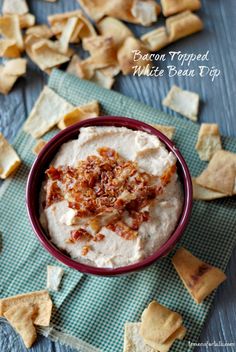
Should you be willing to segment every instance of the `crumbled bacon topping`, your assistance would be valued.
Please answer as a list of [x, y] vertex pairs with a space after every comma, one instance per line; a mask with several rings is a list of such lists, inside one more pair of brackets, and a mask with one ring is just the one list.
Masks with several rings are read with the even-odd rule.
[[71, 237], [72, 241], [76, 242], [77, 241], [90, 241], [93, 237], [92, 235], [88, 233], [85, 229], [81, 228], [80, 229], [71, 231]]
[[98, 242], [102, 241], [105, 237], [106, 236], [100, 233], [98, 233], [93, 237], [93, 241]]
[[126, 240], [132, 240], [136, 239], [138, 234], [137, 231], [135, 231], [133, 230], [121, 221], [116, 221], [118, 222], [110, 224], [106, 227], [110, 230], [114, 232], [118, 235]]
[[[176, 169], [175, 165], [168, 168], [164, 174], [160, 178], [160, 184], [152, 184], [152, 176], [144, 172], [139, 171], [136, 163], [123, 158], [113, 149], [106, 147], [97, 149], [98, 155], [90, 155], [84, 160], [79, 161], [77, 167], [65, 166], [54, 167], [50, 166], [46, 173], [48, 179], [46, 189], [46, 206], [50, 206], [52, 203], [64, 200], [68, 201], [68, 206], [76, 211], [76, 217], [81, 218], [89, 217], [94, 218], [114, 212], [118, 213], [118, 218], [112, 225], [108, 223], [110, 229], [115, 227], [115, 232], [125, 239], [134, 239], [137, 235], [136, 231], [143, 221], [148, 221], [149, 213], [141, 210], [146, 206], [163, 191], [163, 187], [169, 183], [172, 176]], [[88, 234], [85, 230], [79, 229], [72, 233], [72, 241], [80, 240], [85, 238], [89, 241]], [[132, 219], [131, 228], [119, 221], [122, 215], [126, 210]], [[97, 233], [101, 229], [97, 225]]]

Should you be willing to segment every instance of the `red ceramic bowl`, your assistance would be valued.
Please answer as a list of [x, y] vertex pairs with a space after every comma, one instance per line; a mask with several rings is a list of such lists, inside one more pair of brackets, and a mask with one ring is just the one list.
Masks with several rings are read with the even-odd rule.
[[[186, 163], [180, 152], [168, 138], [154, 128], [147, 124], [133, 119], [122, 117], [108, 116], [103, 117], [88, 119], [67, 128], [60, 132], [49, 141], [42, 150], [36, 159], [29, 174], [26, 190], [26, 200], [28, 215], [33, 229], [40, 242], [49, 253], [64, 264], [79, 271], [84, 273], [105, 276], [112, 276], [131, 273], [145, 268], [155, 262], [162, 257], [168, 254], [170, 251], [180, 239], [183, 234], [188, 222], [191, 213], [192, 203], [192, 188], [191, 177]], [[61, 145], [64, 143], [77, 138], [81, 127], [86, 127], [88, 126], [115, 126], [120, 127], [124, 126], [131, 129], [144, 131], [150, 134], [156, 135], [166, 147], [169, 150], [173, 152], [177, 159], [177, 167], [180, 180], [183, 186], [184, 194], [184, 203], [181, 216], [175, 230], [166, 242], [155, 252], [150, 256], [136, 263], [127, 266], [115, 268], [116, 269], [94, 267], [75, 261], [61, 251], [52, 243], [40, 224], [39, 217], [39, 193], [44, 175], [45, 171]]]

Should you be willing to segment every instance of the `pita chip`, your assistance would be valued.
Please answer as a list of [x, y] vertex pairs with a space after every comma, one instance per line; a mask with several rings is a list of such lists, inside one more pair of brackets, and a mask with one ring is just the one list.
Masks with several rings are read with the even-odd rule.
[[45, 326], [49, 326], [50, 322], [52, 307], [52, 302], [50, 297], [48, 293], [48, 291], [45, 290], [41, 291], [37, 291], [29, 293], [22, 294], [15, 296], [0, 299], [0, 316], [4, 316], [4, 315], [8, 310], [17, 305], [30, 304], [35, 305], [33, 304], [37, 304], [38, 308], [38, 313], [34, 321], [35, 326], [36, 325]]
[[[74, 109], [74, 106], [70, 104], [65, 100], [58, 95], [52, 90], [49, 87], [45, 86], [37, 100], [30, 114], [23, 127], [24, 131], [31, 134], [34, 138], [38, 138], [42, 136], [52, 128], [60, 121], [61, 117], [70, 111]], [[47, 114], [44, 112], [47, 111]]]
[[167, 95], [164, 99], [162, 103], [166, 106], [175, 111], [192, 120], [193, 121], [197, 121], [197, 117], [199, 108], [199, 95], [193, 92], [187, 91], [188, 90], [183, 90], [175, 85], [173, 85]]
[[36, 143], [32, 150], [32, 152], [36, 155], [38, 155], [47, 143], [48, 142], [42, 139], [38, 139]]
[[2, 9], [2, 13], [5, 14], [16, 14], [21, 15], [25, 14], [29, 12], [29, 9], [26, 0], [4, 0]]
[[156, 29], [145, 34], [140, 38], [141, 40], [149, 51], [157, 51], [163, 48], [169, 44], [170, 43], [169, 36], [166, 30], [165, 26], [164, 26]]
[[211, 190], [201, 186], [198, 184], [197, 183], [195, 178], [192, 178], [193, 192], [193, 199], [198, 200], [204, 200], [208, 201], [225, 197], [228, 195], [222, 193]]
[[218, 126], [219, 125], [215, 124], [202, 123], [198, 134], [198, 138], [197, 143], [195, 147], [201, 160], [208, 161], [209, 161], [215, 152], [222, 149], [221, 140]]
[[175, 132], [175, 127], [171, 126], [155, 124], [152, 125], [152, 126], [161, 132], [168, 138], [171, 140], [172, 140]]
[[28, 14], [21, 15], [19, 16], [20, 26], [21, 29], [25, 29], [31, 27], [35, 25], [35, 16], [33, 14], [27, 13]]
[[214, 154], [205, 170], [196, 178], [196, 183], [203, 187], [222, 193], [226, 195], [231, 195], [236, 194], [236, 189], [235, 185], [236, 177], [236, 154], [228, 151], [222, 150], [217, 150]]
[[161, 11], [160, 5], [155, 2], [156, 1], [150, 0], [145, 1], [141, 0], [134, 0], [133, 4], [131, 8], [131, 13], [134, 17], [138, 23], [144, 26], [149, 26], [157, 21], [157, 16]]
[[4, 74], [4, 66], [2, 65], [0, 65], [0, 93], [7, 95], [11, 90], [17, 80], [18, 76], [14, 75], [8, 75]]
[[60, 283], [64, 273], [64, 271], [61, 267], [48, 265], [47, 268], [47, 289], [54, 291], [58, 291], [59, 289]]
[[62, 119], [60, 120], [58, 124], [58, 128], [62, 130], [74, 124], [91, 117], [96, 117], [95, 114], [91, 113], [91, 114], [84, 113], [80, 108], [75, 108], [75, 109], [71, 111], [64, 115]]
[[201, 3], [200, 0], [161, 0], [162, 11], [165, 17], [167, 17], [174, 14], [188, 10], [193, 11], [197, 10], [201, 7]]
[[180, 326], [164, 343], [160, 344], [157, 343], [149, 340], [144, 339], [144, 342], [148, 345], [152, 347], [155, 351], [162, 352], [168, 352], [171, 348], [176, 339], [181, 340], [185, 337], [186, 332], [186, 328], [184, 326]]
[[51, 30], [48, 26], [43, 24], [44, 25], [39, 25], [33, 26], [27, 29], [25, 33], [26, 35], [27, 36], [32, 35], [37, 37], [49, 39], [50, 38], [54, 35], [53, 34]]
[[180, 314], [173, 312], [164, 306], [160, 305], [157, 301], [152, 301], [149, 305], [144, 311], [142, 315], [142, 321], [140, 329], [140, 334], [144, 340], [151, 341], [158, 344], [163, 344], [175, 331], [181, 327], [182, 323], [182, 318]]
[[171, 16], [166, 19], [166, 28], [169, 35], [169, 38], [170, 42], [173, 42], [197, 32], [201, 31], [203, 28], [203, 23], [201, 19], [195, 14], [189, 11], [185, 11], [177, 15]]
[[109, 35], [113, 38], [114, 46], [118, 49], [123, 43], [127, 37], [134, 37], [134, 35], [132, 32], [124, 23], [117, 19], [112, 17], [105, 17], [105, 18], [98, 22], [97, 27], [101, 35], [105, 36]]
[[223, 271], [215, 267], [205, 263], [196, 257], [192, 255], [189, 251], [183, 248], [179, 248], [176, 253], [172, 259], [172, 262], [177, 272], [190, 294], [197, 303], [201, 303], [206, 297], [224, 281], [226, 280], [226, 276]]
[[90, 114], [88, 113], [97, 114], [95, 115], [99, 116], [100, 110], [99, 102], [95, 100], [80, 106], [80, 109], [85, 113]]
[[123, 352], [156, 352], [156, 350], [146, 344], [145, 343], [139, 332], [140, 330], [141, 323], [135, 322], [137, 323], [129, 323], [129, 322], [125, 324], [124, 341], [124, 347]]
[[[4, 137], [0, 132], [0, 178], [5, 179], [9, 176], [18, 168], [21, 163], [21, 161], [19, 157], [13, 148]], [[1, 82], [0, 84], [0, 89], [1, 87]]]
[[74, 54], [71, 59], [67, 67], [66, 72], [76, 76], [78, 76], [78, 71], [77, 73], [78, 69], [78, 65], [81, 61], [80, 57], [76, 54]]
[[78, 21], [77, 17], [72, 17], [68, 19], [66, 24], [62, 32], [61, 36], [59, 40], [60, 50], [60, 52], [66, 54], [68, 50], [70, 41], [76, 26]]
[[99, 85], [104, 88], [109, 89], [112, 87], [115, 81], [114, 78], [111, 77], [103, 73], [102, 70], [95, 70], [94, 74], [90, 80], [95, 83]]
[[19, 59], [13, 59], [6, 62], [4, 66], [3, 73], [3, 74], [8, 75], [14, 75], [19, 77], [20, 76], [25, 74], [26, 72], [27, 60], [22, 58], [17, 58]]
[[37, 305], [23, 304], [17, 304], [5, 312], [4, 315], [14, 329], [19, 333], [23, 340], [26, 348], [30, 348], [36, 340], [37, 336], [36, 330], [33, 323], [35, 318], [37, 314], [38, 309]]
[[11, 58], [16, 58], [21, 56], [21, 53], [19, 49], [16, 44], [16, 41], [13, 39], [0, 39], [0, 57]]
[[157, 16], [160, 12], [160, 6], [153, 0], [112, 0], [114, 1], [106, 0], [101, 1], [99, 0], [79, 0], [80, 4], [88, 15], [97, 22], [102, 19], [105, 15], [113, 17], [125, 21], [138, 24], [148, 25], [157, 20]]
[[83, 41], [83, 49], [89, 51], [90, 55], [91, 54], [90, 58], [90, 62], [93, 68], [96, 69], [102, 68], [113, 65], [117, 64], [116, 50], [114, 42], [112, 37], [110, 36], [92, 36], [94, 37], [84, 38]]
[[[133, 50], [138, 50], [142, 53], [142, 57], [143, 56], [148, 53], [148, 52], [144, 45], [141, 41], [137, 39], [132, 37], [128, 37], [118, 51], [117, 57], [121, 70], [124, 75], [130, 74], [130, 73], [134, 72], [136, 66], [140, 67], [147, 68], [149, 72], [148, 65], [152, 62], [149, 60], [145, 60], [141, 59], [135, 60]], [[145, 71], [144, 74], [146, 74]]]
[[19, 50], [23, 50], [24, 46], [23, 39], [21, 31], [20, 26], [19, 16], [15, 15], [5, 15], [1, 17], [0, 18], [0, 34], [7, 39], [9, 39], [14, 40]]

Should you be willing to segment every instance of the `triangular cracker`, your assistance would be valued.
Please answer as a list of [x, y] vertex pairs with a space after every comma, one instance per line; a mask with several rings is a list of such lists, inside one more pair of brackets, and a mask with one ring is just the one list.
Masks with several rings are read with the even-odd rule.
[[211, 190], [201, 186], [198, 184], [197, 183], [195, 178], [192, 178], [193, 192], [193, 199], [198, 200], [204, 200], [208, 201], [225, 197], [227, 197], [227, 195], [222, 193]]
[[24, 342], [26, 348], [30, 348], [33, 344], [37, 337], [36, 329], [35, 328], [33, 322], [37, 314], [38, 309], [37, 305], [23, 304], [18, 304], [8, 309], [4, 314], [4, 315], [11, 325], [21, 336]]
[[166, 125], [155, 124], [151, 125], [162, 133], [168, 138], [171, 140], [172, 140], [175, 132], [175, 127]]
[[236, 154], [228, 151], [223, 150], [219, 150], [214, 154], [207, 167], [196, 179], [197, 183], [202, 186], [216, 191], [227, 195], [231, 195], [235, 194], [236, 166]]
[[140, 330], [140, 334], [145, 340], [152, 341], [158, 344], [163, 344], [182, 324], [182, 319], [181, 315], [177, 313], [170, 310], [164, 306], [153, 300], [149, 305], [147, 309], [145, 309], [142, 315], [142, 322]]
[[202, 261], [196, 257], [192, 255], [189, 251], [183, 248], [179, 248], [176, 253], [172, 259], [172, 262], [177, 272], [184, 284], [187, 289], [191, 295], [197, 303], [201, 303], [204, 299], [226, 279], [226, 276], [223, 271]]
[[[0, 132], [0, 178], [5, 179], [9, 176], [18, 168], [21, 162], [20, 158], [12, 147]], [[1, 78], [0, 80], [0, 92], [1, 90]], [[1, 70], [0, 73], [1, 75]]]
[[48, 291], [45, 290], [41, 291], [37, 291], [33, 292], [5, 298], [1, 299], [0, 300], [0, 316], [3, 316], [5, 312], [7, 312], [10, 308], [19, 304], [21, 305], [24, 304], [37, 304], [38, 306], [38, 312], [37, 316], [34, 321], [35, 326], [36, 325], [45, 326], [49, 326], [50, 322], [52, 307], [52, 302], [48, 293]]
[[126, 323], [125, 325], [124, 340], [124, 347], [123, 352], [157, 352], [156, 350], [146, 344], [145, 343], [143, 339], [140, 335], [140, 329], [141, 323], [137, 322], [133, 323]]
[[[74, 109], [74, 107], [48, 87], [45, 86], [34, 106], [29, 116], [24, 125], [24, 131], [30, 133], [34, 138], [38, 138], [42, 136], [58, 123], [63, 115]], [[45, 110], [47, 112], [45, 115]]]

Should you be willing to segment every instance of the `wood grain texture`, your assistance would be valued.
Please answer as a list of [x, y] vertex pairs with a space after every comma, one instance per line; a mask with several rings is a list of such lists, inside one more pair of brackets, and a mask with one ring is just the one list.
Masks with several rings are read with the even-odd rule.
[[[204, 78], [176, 77], [170, 78], [166, 76], [162, 78], [148, 77], [119, 76], [114, 85], [114, 89], [143, 102], [173, 115], [177, 114], [162, 106], [161, 102], [173, 83], [183, 88], [199, 93], [201, 98], [200, 117], [199, 122], [215, 122], [219, 124], [221, 133], [230, 136], [236, 136], [236, 71], [235, 67], [236, 43], [235, 39], [236, 27], [236, 0], [230, 0], [226, 2], [222, 0], [202, 0], [202, 8], [198, 13], [204, 21], [204, 31], [182, 40], [160, 51], [160, 55], [172, 51], [181, 51], [185, 53], [203, 53], [209, 50], [209, 66], [215, 66], [221, 70], [221, 76], [212, 83], [209, 77]], [[31, 109], [37, 97], [48, 78], [46, 74], [42, 73], [33, 63], [29, 62], [27, 75], [19, 79], [11, 93], [7, 97], [0, 95], [0, 131], [12, 142], [14, 137]], [[228, 352], [236, 350], [236, 295], [236, 282], [235, 278], [236, 250], [234, 250], [227, 269], [228, 280], [221, 286], [217, 292], [215, 300], [201, 337], [201, 342], [235, 342], [235, 347], [224, 347], [220, 350]], [[39, 24], [47, 21], [47, 15], [54, 13], [73, 10], [80, 7], [75, 0], [59, 0], [55, 3], [48, 3], [42, 0], [28, 1], [31, 12], [35, 14]], [[31, 352], [72, 352], [73, 350], [52, 342], [46, 338], [40, 337]], [[151, 29], [138, 26], [129, 25], [138, 37]], [[10, 328], [1, 323], [0, 328], [0, 341], [10, 334]], [[8, 351], [26, 351], [20, 343], [15, 339]], [[175, 65], [180, 68], [180, 64], [175, 59], [174, 64], [168, 60], [160, 64], [160, 68], [164, 68], [171, 64]], [[216, 346], [210, 347], [199, 347], [195, 350], [199, 352], [217, 350]], [[194, 63], [190, 68], [196, 68], [199, 63]], [[2, 5], [2, 0], [0, 0], [0, 9]], [[189, 68], [185, 64], [183, 68]]]

